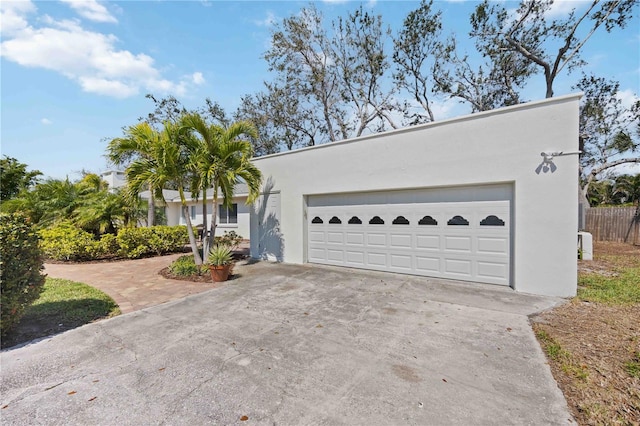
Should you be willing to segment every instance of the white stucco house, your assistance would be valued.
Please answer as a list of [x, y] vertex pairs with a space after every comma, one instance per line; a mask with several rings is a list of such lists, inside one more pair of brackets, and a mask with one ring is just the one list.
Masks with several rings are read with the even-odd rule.
[[[244, 184], [238, 184], [235, 189], [235, 195], [232, 201], [231, 207], [227, 207], [223, 206], [221, 196], [219, 196], [218, 209], [218, 214], [216, 217], [217, 228], [216, 235], [221, 235], [226, 231], [234, 231], [245, 239], [249, 239], [250, 229], [250, 207], [246, 202], [248, 194], [247, 186]], [[182, 213], [180, 197], [177, 190], [163, 190], [163, 196], [165, 200], [165, 212], [167, 220], [167, 225], [186, 225], [186, 219]], [[202, 193], [198, 199], [192, 198], [190, 192], [186, 190], [187, 202], [189, 208], [189, 212], [192, 224], [195, 227], [202, 226], [203, 220]], [[207, 227], [209, 227], [211, 222], [212, 211], [213, 189], [207, 190]], [[149, 195], [149, 191], [144, 191], [139, 195], [144, 199], [148, 199]]]
[[263, 194], [250, 210], [250, 240], [252, 257], [294, 263], [315, 263], [509, 286], [519, 292], [556, 296], [574, 296], [577, 284], [578, 176], [578, 112], [580, 93], [539, 101], [373, 135], [261, 157], [253, 160], [265, 179]]

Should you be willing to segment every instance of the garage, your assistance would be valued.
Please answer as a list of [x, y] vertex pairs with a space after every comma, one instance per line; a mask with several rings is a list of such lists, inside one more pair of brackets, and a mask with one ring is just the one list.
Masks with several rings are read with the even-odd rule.
[[314, 263], [402, 273], [416, 275], [506, 285], [510, 285], [510, 232], [510, 203], [512, 191], [510, 185], [488, 185], [473, 187], [432, 189], [310, 196], [307, 202], [308, 262]]
[[[265, 178], [263, 194], [251, 213], [251, 256], [260, 259], [275, 259], [286, 263], [327, 265], [498, 285], [498, 290], [567, 297], [575, 296], [577, 287], [578, 175], [578, 124], [580, 94], [573, 94], [354, 138], [269, 155], [253, 160]], [[265, 209], [276, 193], [280, 208]]]

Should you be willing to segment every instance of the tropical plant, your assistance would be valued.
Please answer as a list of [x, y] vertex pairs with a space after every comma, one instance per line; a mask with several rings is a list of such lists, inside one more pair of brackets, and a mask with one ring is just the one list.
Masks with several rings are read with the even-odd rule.
[[219, 245], [212, 248], [209, 253], [208, 259], [206, 263], [212, 266], [222, 266], [231, 264], [232, 260], [232, 253], [229, 247], [223, 245]]
[[[181, 202], [182, 212], [187, 224], [187, 230], [190, 244], [196, 265], [202, 264], [202, 259], [199, 253], [185, 195], [185, 188], [189, 186], [189, 171], [191, 166], [192, 156], [196, 149], [196, 140], [190, 133], [189, 129], [181, 125], [166, 121], [161, 131], [156, 131], [146, 123], [141, 123], [133, 127], [134, 132], [140, 132], [140, 137], [133, 138], [130, 142], [122, 141], [115, 142], [113, 151], [109, 152], [113, 154], [130, 152], [127, 147], [139, 143], [143, 145], [144, 155], [138, 155], [128, 166], [125, 171], [128, 184], [126, 190], [132, 198], [148, 187], [156, 189], [161, 197], [161, 190], [172, 181], [177, 187]], [[127, 149], [119, 150], [123, 146]]]
[[[147, 158], [153, 155], [154, 151], [153, 145], [158, 140], [158, 132], [146, 122], [142, 122], [125, 129], [125, 137], [112, 139], [109, 143], [107, 149], [107, 158], [116, 165], [121, 166], [139, 160]], [[152, 227], [155, 223], [155, 200], [159, 199], [163, 200], [162, 193], [163, 187], [154, 187], [153, 181], [148, 181], [143, 189], [150, 191], [148, 202], [147, 217], [147, 226]], [[126, 193], [131, 199], [127, 204], [134, 204], [137, 199], [142, 188], [139, 188], [137, 192], [130, 189]]]
[[[207, 124], [200, 114], [193, 113], [185, 116], [182, 123], [189, 128], [199, 136], [197, 145], [192, 153], [191, 166], [196, 173], [198, 190], [202, 191], [209, 187], [213, 187], [213, 204], [212, 217], [209, 236], [203, 240], [203, 254], [206, 260], [215, 237], [219, 195], [222, 195], [224, 206], [231, 206], [236, 185], [241, 181], [247, 184], [248, 190], [247, 203], [252, 203], [259, 196], [262, 179], [262, 175], [258, 168], [251, 162], [253, 151], [251, 142], [241, 139], [242, 135], [257, 138], [256, 129], [252, 124], [242, 121], [233, 123], [226, 128], [213, 124]], [[189, 216], [185, 211], [185, 219]]]

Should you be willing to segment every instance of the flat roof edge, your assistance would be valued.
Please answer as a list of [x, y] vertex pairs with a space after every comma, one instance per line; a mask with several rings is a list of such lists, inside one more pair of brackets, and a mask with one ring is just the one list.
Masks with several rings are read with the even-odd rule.
[[318, 149], [322, 149], [345, 144], [392, 135], [422, 130], [427, 128], [467, 121], [490, 116], [513, 112], [518, 110], [522, 110], [553, 104], [561, 103], [574, 100], [578, 100], [583, 96], [583, 92], [580, 92], [571, 94], [528, 102], [487, 111], [484, 111], [427, 123], [365, 135], [333, 142], [329, 142], [314, 146], [301, 148], [289, 151], [281, 152], [253, 158], [253, 162], [286, 155], [290, 155], [307, 151]]

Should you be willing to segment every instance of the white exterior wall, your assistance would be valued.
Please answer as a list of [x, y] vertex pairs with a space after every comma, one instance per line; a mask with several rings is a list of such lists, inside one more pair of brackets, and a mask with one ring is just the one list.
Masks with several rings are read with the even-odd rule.
[[[283, 241], [283, 261], [290, 263], [306, 263], [306, 233], [305, 204], [307, 195], [419, 188], [466, 186], [478, 184], [508, 183], [513, 185], [512, 221], [512, 287], [521, 292], [558, 296], [573, 296], [576, 292], [577, 273], [578, 179], [578, 158], [576, 154], [554, 158], [556, 170], [536, 173], [544, 151], [578, 151], [578, 109], [580, 95], [570, 95], [471, 115], [463, 117], [255, 159], [255, 163], [272, 186], [271, 191], [280, 191], [281, 209], [280, 231]], [[252, 256], [257, 252], [252, 244]]]
[[[245, 239], [249, 239], [250, 231], [250, 207], [246, 205], [246, 197], [235, 197], [232, 203], [237, 203], [238, 207], [238, 224], [221, 224], [219, 220], [219, 216], [217, 216], [217, 225], [216, 235], [220, 236], [226, 231], [234, 231]], [[169, 202], [167, 210], [167, 221], [168, 225], [186, 225], [186, 221], [181, 214], [180, 202]], [[196, 218], [191, 220], [194, 227], [203, 223], [203, 216], [202, 201], [188, 202], [189, 207], [196, 206]], [[212, 212], [212, 205], [210, 201], [207, 204], [207, 225], [209, 228]]]

